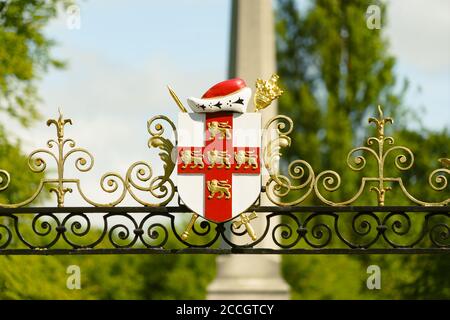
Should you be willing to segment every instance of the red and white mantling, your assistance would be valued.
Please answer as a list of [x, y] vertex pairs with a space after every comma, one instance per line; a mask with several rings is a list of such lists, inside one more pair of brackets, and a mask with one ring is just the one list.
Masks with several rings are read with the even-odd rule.
[[199, 113], [230, 112], [237, 112], [242, 113], [246, 112], [247, 107], [251, 97], [251, 89], [247, 87], [244, 81], [240, 78], [236, 78], [221, 82], [215, 85], [203, 94], [202, 98], [198, 98], [192, 97], [188, 98], [188, 103], [190, 107], [194, 112]]

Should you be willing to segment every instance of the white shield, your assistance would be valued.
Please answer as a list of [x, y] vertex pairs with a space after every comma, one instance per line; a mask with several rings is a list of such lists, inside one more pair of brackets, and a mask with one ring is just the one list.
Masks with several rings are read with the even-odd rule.
[[[260, 194], [261, 184], [261, 117], [260, 113], [218, 113], [214, 114], [196, 113], [179, 113], [178, 120], [178, 143], [177, 186], [179, 195], [184, 204], [194, 212], [212, 221], [221, 222], [229, 220], [247, 210], [257, 199]], [[208, 127], [212, 121], [210, 117], [219, 117], [224, 114], [231, 124], [230, 132], [231, 136], [217, 134], [213, 139], [211, 131]], [[211, 168], [208, 153], [218, 145], [213, 143], [226, 144], [224, 148], [231, 165], [221, 167], [217, 165]], [[231, 186], [228, 199], [226, 194], [215, 193], [210, 200], [211, 193], [210, 186], [207, 182], [213, 179], [230, 182], [224, 186]], [[203, 157], [197, 156], [197, 165], [194, 159], [182, 159], [181, 154], [190, 150], [198, 155], [200, 152]], [[245, 154], [243, 150], [253, 155], [257, 154], [257, 158], [238, 157]], [[204, 162], [204, 169], [198, 162], [200, 157]], [[183, 170], [183, 165], [188, 168]]]

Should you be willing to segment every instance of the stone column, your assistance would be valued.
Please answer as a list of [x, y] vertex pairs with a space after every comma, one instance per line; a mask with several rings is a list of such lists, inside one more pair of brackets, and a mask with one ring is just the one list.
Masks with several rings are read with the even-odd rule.
[[[276, 72], [276, 59], [273, 9], [271, 0], [233, 0], [232, 5], [229, 78], [239, 77], [245, 80], [254, 92], [254, 84], [257, 78], [269, 79], [272, 74]], [[208, 299], [252, 299], [256, 300], [271, 299], [289, 299], [289, 287], [281, 276], [280, 269], [280, 255], [229, 255], [217, 257], [217, 277], [208, 287]], [[262, 112], [264, 125], [266, 121], [277, 114], [277, 107], [275, 103]], [[252, 221], [252, 225], [259, 236], [265, 227], [263, 214], [259, 214], [260, 218]], [[258, 246], [269, 248], [273, 246], [270, 233], [267, 233], [267, 239]], [[269, 205], [268, 200], [262, 196], [261, 205]], [[263, 178], [263, 184], [267, 179], [267, 174]], [[252, 110], [253, 104], [248, 109]]]

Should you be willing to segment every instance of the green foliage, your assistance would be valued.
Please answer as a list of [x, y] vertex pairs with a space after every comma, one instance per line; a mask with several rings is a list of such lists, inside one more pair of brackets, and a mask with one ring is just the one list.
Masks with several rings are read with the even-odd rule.
[[[300, 14], [295, 6], [295, 1], [283, 0], [278, 2], [277, 20], [279, 72], [287, 90], [280, 100], [280, 110], [294, 119], [296, 124], [293, 141], [300, 141], [288, 151], [288, 159], [303, 158], [312, 164], [316, 172], [331, 168], [342, 174], [343, 186], [336, 196], [342, 200], [353, 194], [358, 183], [358, 176], [350, 173], [345, 163], [347, 153], [355, 144], [360, 145], [365, 132], [367, 114], [373, 114], [375, 105], [382, 104], [387, 115], [394, 116], [404, 113], [401, 107], [407, 83], [398, 91], [399, 84], [393, 72], [395, 59], [387, 54], [387, 43], [379, 30], [366, 29], [364, 13], [370, 2], [361, 0], [349, 1], [312, 1], [311, 9]], [[212, 280], [215, 270], [215, 256], [108, 255], [104, 256], [0, 256], [0, 299], [199, 299], [205, 297], [207, 284]], [[289, 256], [283, 257], [283, 274], [291, 286], [293, 299], [305, 299], [450, 298], [450, 278], [445, 274], [450, 266], [450, 259], [445, 256]], [[35, 82], [49, 66], [61, 67], [61, 63], [49, 56], [53, 42], [42, 34], [43, 27], [57, 14], [56, 5], [67, 1], [15, 0], [0, 8], [0, 111], [19, 120], [24, 124], [37, 116], [36, 104], [37, 100]], [[395, 133], [397, 143], [409, 146], [417, 156], [413, 170], [401, 174], [405, 184], [415, 197], [430, 200], [439, 200], [443, 195], [424, 188], [429, 172], [438, 166], [436, 159], [449, 156], [444, 152], [450, 141], [449, 132], [435, 132], [423, 129], [415, 133], [401, 126]], [[8, 190], [0, 194], [0, 202], [17, 202], [27, 198], [36, 190], [41, 176], [25, 171], [27, 159], [21, 152], [20, 143], [10, 143], [0, 127], [0, 168], [15, 173]], [[382, 290], [367, 290], [365, 283], [367, 277], [366, 268], [372, 264], [380, 265], [382, 272]], [[78, 265], [81, 270], [81, 290], [69, 290], [66, 286], [68, 265]], [[50, 236], [38, 240], [33, 232], [22, 225], [24, 236], [44, 244]], [[407, 203], [398, 191], [392, 191], [391, 199], [397, 204]], [[373, 200], [373, 194], [363, 198], [366, 204]], [[176, 246], [172, 238], [166, 246]], [[372, 172], [375, 168], [368, 165], [367, 169]], [[99, 236], [94, 231], [90, 236]], [[382, 4], [383, 15], [386, 9]]]
[[88, 292], [82, 290], [70, 290], [66, 289], [66, 268], [60, 259], [53, 257], [21, 256], [2, 256], [0, 259], [0, 299], [66, 299], [71, 298], [78, 299]]
[[14, 176], [6, 192], [5, 191], [0, 193], [0, 203], [16, 203], [28, 198], [34, 193], [37, 188], [42, 175], [38, 174], [30, 174], [27, 169], [27, 164], [28, 158], [22, 154], [20, 147], [20, 143], [13, 144], [8, 141], [2, 127], [0, 125], [0, 169], [6, 170], [8, 172], [14, 172]]
[[[202, 255], [81, 255], [79, 256], [0, 256], [0, 299], [176, 299], [203, 299], [206, 295], [206, 287], [213, 279], [215, 272], [215, 257]], [[30, 228], [31, 222], [20, 224], [20, 232], [25, 240], [35, 245], [50, 243], [56, 235], [55, 225], [50, 222], [51, 226], [49, 235], [39, 236]], [[66, 285], [69, 275], [66, 269], [73, 264], [79, 267], [81, 272], [81, 290], [69, 290]], [[94, 243], [101, 235], [101, 231], [94, 229], [80, 239], [71, 239], [80, 244]], [[177, 243], [174, 238], [169, 238], [167, 247], [176, 247]], [[23, 244], [16, 241], [9, 248], [23, 248]], [[99, 247], [111, 247], [109, 240], [105, 240]], [[62, 248], [64, 241], [59, 241], [54, 247]]]
[[350, 299], [355, 297], [360, 291], [360, 287], [363, 282], [366, 275], [365, 271], [362, 266], [357, 260], [349, 259], [345, 256], [302, 256], [301, 259], [290, 255], [283, 258], [283, 263], [282, 270], [291, 288], [291, 298], [304, 300], [313, 299]]
[[187, 255], [180, 256], [161, 256], [147, 257], [141, 265], [140, 271], [146, 274], [143, 285], [143, 299], [204, 299], [206, 296], [206, 287], [212, 280], [215, 274], [215, 256]]
[[[214, 273], [214, 257], [194, 256], [126, 255], [112, 256], [0, 256], [0, 299], [163, 299], [197, 299], [204, 298], [207, 284], [211, 281]], [[5, 121], [7, 115], [27, 125], [38, 116], [36, 82], [49, 67], [61, 68], [64, 64], [50, 56], [50, 51], [55, 42], [46, 37], [43, 31], [48, 22], [57, 15], [58, 4], [68, 5], [72, 1], [62, 0], [14, 0], [12, 1], [0, 1], [0, 108], [1, 120]], [[9, 189], [0, 193], [0, 203], [18, 203], [30, 197], [37, 189], [42, 175], [30, 173], [27, 166], [28, 158], [21, 152], [20, 141], [12, 144], [0, 122], [0, 168], [11, 173], [12, 177]], [[68, 275], [66, 271], [69, 265], [78, 265], [81, 270], [81, 290], [68, 290], [66, 284]], [[30, 228], [30, 223], [23, 223], [19, 226], [25, 238], [35, 244], [44, 244], [49, 242], [52, 234], [42, 237], [36, 235]], [[0, 218], [0, 224], [9, 224], [10, 220]], [[90, 232], [89, 237], [100, 236], [94, 231]], [[20, 243], [12, 243], [13, 247]]]
[[[206, 286], [212, 281], [215, 271], [215, 256], [171, 255], [113, 255], [99, 256], [0, 256], [0, 299], [165, 299], [203, 299], [206, 295]], [[79, 266], [81, 271], [81, 290], [69, 290], [65, 284], [69, 276], [66, 269], [71, 265]]]
[[66, 4], [70, 2], [66, 0], [9, 0], [0, 2], [0, 104], [0, 111], [20, 120], [22, 124], [27, 124], [38, 116], [36, 105], [38, 98], [36, 87], [36, 80], [51, 66], [58, 68], [64, 67], [62, 62], [50, 56], [50, 49], [55, 43], [44, 35], [43, 29], [51, 19], [57, 15], [57, 5], [61, 3]]
[[395, 117], [407, 83], [400, 92], [394, 92], [398, 82], [392, 70], [396, 60], [387, 54], [387, 42], [381, 35], [379, 30], [371, 30], [366, 27], [365, 12], [370, 2], [365, 0], [345, 1], [313, 1], [310, 9], [306, 12], [301, 13], [297, 10], [295, 1], [283, 0], [278, 2], [277, 21], [277, 52], [278, 70], [287, 92], [280, 99], [280, 112], [288, 114], [295, 120], [296, 128], [293, 140], [305, 142], [295, 144], [288, 152], [288, 156], [295, 159], [299, 155], [313, 165], [317, 173], [330, 167], [342, 174], [342, 180], [347, 182], [336, 195], [337, 197], [348, 196], [357, 182], [355, 175], [347, 173], [345, 160], [348, 152], [354, 144], [358, 133], [365, 131], [367, 114], [374, 114], [376, 104], [384, 105], [385, 113]]
[[[312, 299], [447, 299], [450, 295], [450, 278], [444, 274], [450, 265], [450, 260], [447, 256], [414, 255], [410, 256], [394, 255], [376, 255], [357, 257], [338, 255], [321, 256], [313, 255], [299, 258], [294, 256], [287, 256], [283, 258], [283, 273], [291, 287], [292, 293], [292, 299], [299, 299], [303, 300]], [[379, 265], [381, 272], [381, 290], [369, 290], [366, 285], [367, 278], [371, 275], [366, 271], [369, 265]]]
[[[296, 126], [292, 136], [294, 143], [290, 149], [284, 152], [289, 160], [301, 158], [309, 162], [317, 173], [330, 168], [341, 175], [342, 185], [330, 199], [343, 201], [355, 195], [360, 183], [361, 175], [350, 171], [346, 164], [347, 154], [354, 146], [364, 145], [365, 137], [373, 136], [374, 130], [368, 128], [366, 117], [376, 115], [376, 105], [382, 105], [386, 116], [397, 118], [396, 127], [386, 127], [387, 134], [394, 136], [397, 144], [409, 147], [416, 156], [413, 168], [403, 173], [394, 167], [395, 151], [386, 162], [386, 175], [401, 176], [411, 195], [426, 201], [444, 200], [445, 194], [437, 192], [428, 187], [428, 177], [432, 170], [440, 167], [436, 159], [449, 156], [445, 150], [450, 143], [449, 131], [436, 132], [422, 129], [416, 132], [407, 129], [405, 124], [411, 119], [402, 101], [408, 85], [407, 80], [400, 83], [394, 73], [395, 58], [388, 54], [388, 43], [380, 30], [371, 30], [366, 27], [366, 11], [371, 2], [363, 0], [311, 1], [308, 9], [301, 13], [293, 0], [279, 0], [277, 4], [277, 52], [278, 70], [286, 92], [280, 99], [280, 113], [291, 116]], [[349, 298], [449, 298], [447, 269], [450, 262], [449, 257], [385, 256], [355, 257], [351, 256], [290, 257], [283, 257], [283, 273], [293, 289], [293, 298], [330, 298], [334, 299]], [[365, 287], [366, 269], [370, 264], [378, 264], [382, 270], [384, 284], [381, 291], [370, 291]], [[386, 204], [404, 205], [411, 204], [396, 186], [386, 194]], [[359, 204], [376, 204], [375, 192], [366, 192]], [[377, 164], [369, 161], [364, 171], [364, 176], [376, 176]], [[381, 8], [381, 22], [386, 23], [386, 4], [377, 3]], [[411, 230], [420, 229], [421, 218], [416, 214]]]

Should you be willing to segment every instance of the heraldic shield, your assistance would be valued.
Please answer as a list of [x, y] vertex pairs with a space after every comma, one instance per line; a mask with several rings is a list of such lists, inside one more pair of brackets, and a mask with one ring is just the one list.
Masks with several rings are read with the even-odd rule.
[[260, 193], [261, 185], [261, 113], [245, 113], [251, 96], [251, 90], [242, 79], [236, 78], [219, 83], [212, 87], [200, 98], [188, 98], [188, 103], [193, 113], [181, 112], [178, 117], [178, 140], [177, 183], [179, 196], [188, 208], [207, 219], [218, 223], [227, 221], [244, 212], [256, 201]]
[[256, 113], [218, 112], [216, 113], [180, 113], [178, 119], [179, 140], [178, 145], [178, 173], [177, 182], [179, 195], [183, 202], [193, 211], [207, 219], [216, 222], [223, 222], [231, 219], [248, 209], [257, 199], [260, 193], [261, 185], [261, 167], [260, 160], [261, 138], [261, 115]]

